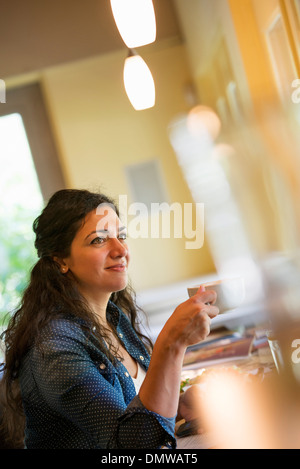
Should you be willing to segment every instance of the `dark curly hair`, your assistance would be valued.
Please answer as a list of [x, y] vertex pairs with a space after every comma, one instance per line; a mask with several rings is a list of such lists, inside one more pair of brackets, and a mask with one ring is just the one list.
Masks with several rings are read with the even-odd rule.
[[[5, 362], [2, 366], [3, 376], [1, 382], [2, 390], [5, 400], [2, 427], [6, 425], [5, 432], [11, 437], [20, 435], [20, 418], [24, 417], [18, 379], [19, 370], [24, 357], [33, 343], [38, 343], [42, 329], [54, 318], [66, 313], [85, 319], [86, 323], [95, 328], [99, 335], [110, 345], [108, 349], [99, 341], [100, 349], [113, 360], [117, 355], [117, 350], [113, 346], [105, 329], [99, 322], [85, 299], [80, 293], [71, 274], [63, 275], [54, 257], [64, 258], [69, 256], [71, 244], [78, 230], [84, 223], [86, 216], [101, 204], [111, 205], [119, 216], [117, 206], [111, 199], [102, 194], [90, 192], [86, 190], [68, 189], [56, 192], [51, 198], [39, 217], [33, 222], [33, 229], [36, 235], [35, 244], [39, 259], [32, 269], [29, 283], [23, 295], [20, 306], [10, 319], [8, 326], [3, 335], [5, 347]], [[133, 328], [150, 351], [152, 347], [152, 342], [142, 334], [139, 325], [139, 309], [136, 304], [134, 292], [129, 284], [124, 290], [112, 294], [110, 299], [126, 313]], [[13, 428], [12, 421], [18, 421], [18, 429]], [[114, 325], [109, 324], [115, 334]]]

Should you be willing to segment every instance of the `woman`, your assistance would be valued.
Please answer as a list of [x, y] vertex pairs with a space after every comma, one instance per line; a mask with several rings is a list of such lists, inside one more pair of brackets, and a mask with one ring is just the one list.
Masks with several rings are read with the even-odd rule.
[[126, 230], [120, 221], [116, 207], [108, 197], [82, 190], [63, 190], [54, 194], [41, 214], [34, 222], [35, 242], [39, 258], [31, 273], [31, 277], [20, 307], [11, 320], [5, 335], [6, 354], [3, 383], [6, 388], [7, 400], [16, 411], [16, 405], [26, 416], [25, 443], [27, 448], [157, 448], [163, 446], [175, 447], [174, 426], [177, 413], [184, 414], [184, 403], [178, 408], [182, 361], [186, 347], [202, 340], [208, 335], [210, 321], [219, 311], [214, 305], [216, 293], [200, 290], [195, 296], [178, 306], [161, 331], [152, 350], [151, 345], [139, 330], [137, 310], [128, 286], [128, 265], [130, 257], [126, 239]]

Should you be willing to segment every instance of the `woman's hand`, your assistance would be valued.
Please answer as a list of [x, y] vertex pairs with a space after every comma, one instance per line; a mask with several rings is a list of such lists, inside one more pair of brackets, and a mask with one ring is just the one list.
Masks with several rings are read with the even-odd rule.
[[180, 385], [183, 358], [187, 347], [194, 344], [198, 343], [206, 338], [210, 331], [210, 322], [219, 312], [218, 308], [214, 306], [216, 299], [216, 293], [213, 291], [205, 291], [204, 287], [200, 287], [197, 293], [186, 301], [178, 306], [168, 320], [158, 336], [154, 346], [148, 371], [139, 393], [139, 397], [146, 408], [163, 416], [168, 418], [173, 417], [177, 414], [178, 406], [178, 392]]
[[[201, 421], [201, 397], [202, 393], [201, 389], [199, 385], [195, 384], [188, 388], [184, 393], [180, 394], [179, 401], [177, 416], [176, 420], [177, 422], [177, 429], [175, 431], [179, 435], [183, 430], [182, 425], [185, 427], [184, 430], [190, 432], [189, 434], [203, 434], [205, 431]], [[186, 427], [185, 423], [186, 425], [190, 424], [190, 427]], [[186, 421], [183, 424], [182, 420]]]
[[214, 306], [217, 296], [214, 291], [205, 291], [204, 287], [200, 287], [197, 293], [186, 301], [178, 306], [163, 328], [162, 332], [165, 338], [172, 347], [178, 345], [185, 348], [200, 342], [206, 338], [210, 332], [210, 327], [211, 319], [217, 316], [219, 312], [218, 308]]
[[181, 420], [183, 419], [187, 422], [195, 419], [199, 419], [200, 415], [200, 410], [201, 388], [196, 384], [189, 387], [184, 393], [180, 394], [178, 407], [177, 420]]

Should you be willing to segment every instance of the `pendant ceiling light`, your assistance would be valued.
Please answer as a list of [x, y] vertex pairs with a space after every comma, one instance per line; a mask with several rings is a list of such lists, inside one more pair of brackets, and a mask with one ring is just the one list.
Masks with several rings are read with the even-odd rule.
[[156, 38], [156, 23], [154, 7], [152, 1], [153, 0], [111, 0], [111, 7], [116, 24], [123, 40], [129, 49], [143, 46], [154, 42]]
[[124, 84], [127, 95], [131, 103], [135, 110], [142, 110], [152, 108], [155, 104], [155, 84], [150, 69], [142, 58], [133, 51], [131, 49], [128, 56], [125, 61], [124, 68]]

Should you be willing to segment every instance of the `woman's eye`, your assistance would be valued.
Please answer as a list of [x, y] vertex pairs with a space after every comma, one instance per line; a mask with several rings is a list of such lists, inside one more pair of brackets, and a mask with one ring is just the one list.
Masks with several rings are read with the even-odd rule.
[[[90, 244], [102, 244], [108, 240], [109, 238], [109, 236], [101, 237], [97, 236], [92, 240]], [[121, 233], [120, 235], [119, 233], [118, 239], [122, 241], [127, 239], [127, 234], [125, 233]]]
[[107, 238], [97, 237], [93, 239], [91, 243], [92, 244], [102, 244], [105, 240]]

